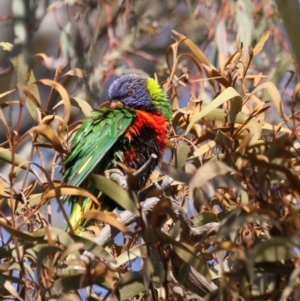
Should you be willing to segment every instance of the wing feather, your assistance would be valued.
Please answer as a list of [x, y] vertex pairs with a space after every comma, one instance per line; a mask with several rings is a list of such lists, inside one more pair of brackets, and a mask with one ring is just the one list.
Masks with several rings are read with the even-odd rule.
[[65, 170], [63, 174], [63, 182], [69, 185], [79, 186], [89, 175], [100, 162], [103, 158], [115, 144], [120, 136], [123, 134], [130, 125], [135, 116], [134, 112], [124, 108], [108, 108], [106, 107], [99, 110], [95, 110], [92, 115], [92, 116], [86, 119], [72, 141], [70, 147], [70, 152], [65, 161]]

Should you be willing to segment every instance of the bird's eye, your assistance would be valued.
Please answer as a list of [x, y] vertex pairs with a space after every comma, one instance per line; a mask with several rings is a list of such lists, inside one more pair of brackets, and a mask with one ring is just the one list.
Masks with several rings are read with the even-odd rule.
[[127, 94], [130, 96], [134, 94], [135, 93], [135, 89], [134, 88], [130, 88], [127, 90]]

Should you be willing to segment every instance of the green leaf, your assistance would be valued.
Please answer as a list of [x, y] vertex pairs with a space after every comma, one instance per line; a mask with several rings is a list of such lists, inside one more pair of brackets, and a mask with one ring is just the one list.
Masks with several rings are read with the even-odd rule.
[[17, 238], [22, 240], [27, 241], [33, 242], [38, 240], [38, 237], [33, 235], [29, 233], [20, 231], [8, 225], [2, 221], [0, 219], [0, 224], [8, 233]]
[[293, 249], [293, 245], [289, 239], [284, 237], [278, 237], [263, 241], [256, 245], [253, 249], [248, 252], [249, 253], [247, 257], [251, 259], [254, 263], [271, 262], [280, 262], [291, 259], [297, 257], [297, 255]]
[[293, 249], [293, 245], [289, 239], [284, 237], [278, 237], [263, 241], [258, 244], [252, 249], [248, 251], [245, 255], [247, 259], [246, 264], [247, 268], [251, 281], [253, 281], [255, 277], [254, 270], [254, 266], [257, 264], [262, 265], [263, 263], [282, 262], [296, 258], [297, 256]]
[[73, 291], [77, 291], [78, 289], [83, 288], [88, 286], [92, 283], [95, 285], [100, 285], [98, 286], [105, 288], [103, 289], [108, 289], [108, 288], [105, 283], [104, 277], [101, 274], [100, 276], [88, 277], [85, 276], [86, 271], [84, 270], [78, 271], [77, 269], [78, 275], [73, 275], [71, 276], [58, 279], [53, 283], [52, 287], [48, 289], [45, 293], [45, 297], [48, 298], [54, 298], [59, 296], [62, 294], [68, 293]]
[[180, 234], [182, 229], [181, 228], [181, 221], [179, 220], [177, 220], [173, 226], [169, 234], [172, 239], [176, 239], [178, 238]]
[[20, 296], [16, 290], [15, 289], [11, 282], [21, 283], [21, 279], [18, 278], [5, 275], [0, 275], [0, 286], [4, 287], [12, 296], [18, 300], [23, 301], [24, 299], [20, 297]]
[[[35, 276], [32, 269], [31, 268], [31, 267], [25, 262], [22, 263], [24, 269], [29, 276], [30, 276], [33, 281], [35, 281]], [[14, 263], [2, 271], [12, 270], [14, 270], [21, 271], [22, 270], [20, 264], [15, 262], [16, 263]]]
[[179, 170], [182, 170], [188, 157], [188, 156], [190, 149], [183, 141], [179, 141], [175, 151], [175, 168]]
[[39, 90], [37, 86], [38, 85], [31, 85], [36, 82], [35, 76], [33, 70], [28, 68], [29, 77], [26, 84], [30, 89], [30, 93], [26, 94], [26, 96], [27, 96], [25, 100], [26, 106], [29, 112], [32, 117], [36, 122], [37, 124], [39, 121], [38, 110], [42, 109], [41, 108], [41, 102]]
[[10, 150], [0, 147], [0, 159], [4, 160], [6, 162], [11, 164], [14, 162], [16, 165], [25, 170], [28, 168], [29, 164], [29, 162], [17, 154], [12, 154], [12, 152]]
[[300, 272], [300, 265], [293, 270], [293, 271], [289, 279], [288, 283], [283, 290], [283, 291], [279, 300], [280, 301], [284, 301], [288, 300], [289, 296], [293, 293], [294, 289], [297, 285], [297, 279], [299, 278]]
[[60, 229], [54, 228], [42, 228], [44, 229], [39, 229], [34, 232], [33, 231], [33, 236], [39, 237], [43, 237], [46, 239], [48, 239], [48, 234], [52, 235], [51, 236], [51, 239], [56, 240], [58, 239], [60, 243], [67, 247], [68, 247], [74, 244], [74, 241], [69, 234]]
[[145, 244], [142, 244], [130, 249], [122, 254], [116, 258], [116, 262], [111, 264], [112, 267], [116, 268], [127, 263], [128, 262], [133, 260], [139, 257], [142, 257], [146, 255], [147, 253], [147, 248]]
[[112, 264], [116, 263], [116, 259], [102, 247], [98, 245], [93, 241], [87, 238], [73, 234], [70, 234], [71, 238], [77, 243], [83, 243], [84, 247], [84, 251], [85, 250], [91, 253], [92, 253], [96, 256], [101, 258], [102, 259], [107, 261]]
[[194, 224], [199, 227], [204, 225], [208, 223], [214, 222], [218, 222], [218, 220], [216, 214], [211, 212], [203, 212], [196, 216], [192, 219]]
[[97, 175], [98, 174], [94, 174], [92, 175], [95, 185], [95, 187], [100, 191], [101, 191], [108, 196], [123, 208], [135, 214], [138, 214], [138, 211], [134, 204], [134, 202], [129, 196], [127, 192], [115, 183], [112, 181], [103, 176]]
[[161, 163], [162, 167], [162, 171], [164, 172], [173, 179], [180, 182], [187, 184], [188, 184], [192, 177], [192, 175], [188, 173], [181, 171], [178, 170], [168, 165], [167, 163], [163, 162]]
[[62, 252], [62, 249], [56, 246], [50, 246], [46, 244], [40, 245], [40, 248], [36, 249], [38, 248], [33, 249], [36, 251], [37, 255], [37, 265], [41, 265], [46, 258], [51, 255], [53, 255], [57, 252]]
[[145, 291], [144, 280], [143, 273], [141, 272], [135, 272], [131, 271], [133, 272], [127, 272], [122, 278], [119, 282], [116, 288], [119, 290], [120, 296], [120, 300], [129, 300], [133, 298], [135, 296], [144, 291]]

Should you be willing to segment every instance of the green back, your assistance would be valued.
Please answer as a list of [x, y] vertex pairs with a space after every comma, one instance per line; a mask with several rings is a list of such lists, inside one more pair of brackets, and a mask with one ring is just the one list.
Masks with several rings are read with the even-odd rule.
[[65, 161], [65, 170], [63, 174], [63, 182], [69, 185], [78, 186], [88, 177], [114, 145], [119, 142], [118, 139], [127, 129], [135, 116], [135, 113], [129, 109], [121, 107], [114, 108], [106, 107], [101, 108], [101, 109], [93, 111], [92, 116], [85, 119], [82, 125], [79, 129], [71, 143], [70, 148], [70, 152]]

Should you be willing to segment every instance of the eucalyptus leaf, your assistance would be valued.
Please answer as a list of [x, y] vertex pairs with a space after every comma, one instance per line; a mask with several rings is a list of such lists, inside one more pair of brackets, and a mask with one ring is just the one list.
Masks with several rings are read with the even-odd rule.
[[110, 180], [103, 176], [93, 174], [93, 178], [95, 185], [96, 188], [100, 191], [101, 191], [108, 196], [123, 208], [128, 210], [136, 214], [138, 214], [137, 208], [135, 206], [133, 200], [129, 197], [128, 193], [114, 182]]
[[182, 170], [188, 157], [188, 156], [190, 149], [183, 141], [179, 141], [175, 151], [175, 168], [179, 170]]

